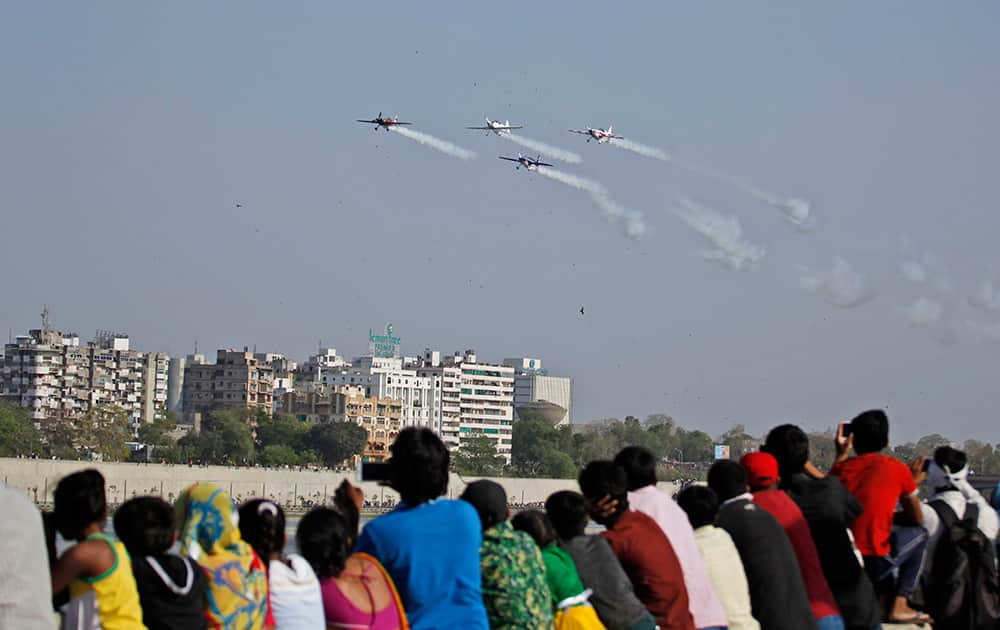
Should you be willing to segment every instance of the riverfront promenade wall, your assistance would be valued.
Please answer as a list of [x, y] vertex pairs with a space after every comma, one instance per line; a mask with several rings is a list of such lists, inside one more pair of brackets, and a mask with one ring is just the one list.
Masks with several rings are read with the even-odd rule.
[[[211, 482], [228, 491], [237, 503], [255, 497], [266, 497], [288, 508], [305, 508], [328, 503], [338, 485], [346, 478], [363, 488], [366, 498], [376, 504], [394, 504], [399, 496], [391, 489], [369, 482], [358, 484], [354, 472], [313, 471], [282, 469], [93, 462], [0, 458], [0, 479], [9, 486], [19, 488], [38, 504], [50, 504], [55, 486], [64, 475], [86, 468], [97, 468], [106, 478], [108, 502], [115, 505], [135, 496], [154, 495], [172, 501], [188, 486], [196, 482]], [[520, 504], [543, 502], [551, 493], [561, 490], [579, 490], [575, 480], [508, 478], [495, 478], [506, 490], [511, 503]], [[452, 474], [447, 495], [454, 498], [460, 495], [466, 483], [478, 478]], [[675, 488], [674, 483], [664, 482], [659, 486], [671, 494]]]

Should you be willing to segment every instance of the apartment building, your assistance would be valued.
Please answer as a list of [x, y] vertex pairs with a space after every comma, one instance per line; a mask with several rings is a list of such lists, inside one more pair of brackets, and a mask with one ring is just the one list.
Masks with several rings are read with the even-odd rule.
[[269, 413], [273, 412], [273, 367], [258, 358], [245, 347], [242, 351], [231, 349], [218, 349], [215, 364], [189, 362], [185, 367], [183, 389], [183, 408], [186, 415], [200, 414], [217, 408], [234, 407], [260, 409]]
[[368, 441], [361, 457], [363, 461], [382, 461], [388, 457], [389, 447], [402, 427], [402, 401], [366, 395], [366, 387], [361, 385], [326, 385], [318, 384], [288, 392], [281, 396], [279, 406], [283, 412], [309, 423], [348, 422], [361, 426], [368, 432]]
[[81, 345], [79, 335], [50, 329], [45, 316], [42, 329], [31, 330], [28, 335], [19, 336], [5, 346], [2, 375], [4, 399], [27, 409], [34, 420], [72, 419], [80, 416], [97, 406], [106, 405], [121, 407], [134, 422], [151, 422], [166, 410], [169, 357], [161, 353], [144, 353], [131, 349], [128, 335], [99, 331], [92, 342]]

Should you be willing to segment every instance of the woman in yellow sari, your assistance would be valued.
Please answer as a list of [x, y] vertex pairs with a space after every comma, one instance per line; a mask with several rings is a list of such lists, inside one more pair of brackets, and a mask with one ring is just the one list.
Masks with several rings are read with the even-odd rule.
[[229, 495], [215, 485], [198, 483], [186, 489], [177, 500], [175, 507], [180, 528], [179, 542], [181, 554], [186, 555], [199, 564], [208, 579], [206, 618], [209, 627], [230, 630], [260, 630], [272, 628], [274, 624], [268, 601], [268, 586], [265, 566], [250, 546], [242, 540], [238, 526], [238, 513]]

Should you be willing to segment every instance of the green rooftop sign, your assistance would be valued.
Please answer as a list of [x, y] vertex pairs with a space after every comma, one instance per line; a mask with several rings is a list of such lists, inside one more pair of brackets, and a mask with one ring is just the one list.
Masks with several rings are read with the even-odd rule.
[[389, 323], [385, 327], [384, 334], [376, 335], [370, 328], [369, 335], [369, 351], [372, 356], [383, 358], [399, 358], [400, 337], [394, 336], [393, 324]]

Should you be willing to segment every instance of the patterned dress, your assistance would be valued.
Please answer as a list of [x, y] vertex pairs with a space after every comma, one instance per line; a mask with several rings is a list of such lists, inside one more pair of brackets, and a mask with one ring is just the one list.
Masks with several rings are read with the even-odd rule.
[[480, 551], [482, 574], [482, 591], [491, 629], [549, 629], [553, 627], [552, 598], [546, 582], [544, 565], [539, 548], [528, 534], [513, 529], [508, 520], [485, 530]]

